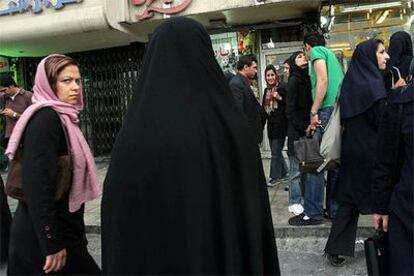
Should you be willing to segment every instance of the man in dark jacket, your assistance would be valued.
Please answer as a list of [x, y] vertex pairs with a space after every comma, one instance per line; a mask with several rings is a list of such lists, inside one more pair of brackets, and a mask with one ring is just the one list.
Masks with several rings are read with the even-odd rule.
[[236, 102], [236, 104], [240, 111], [244, 114], [256, 140], [257, 144], [261, 143], [263, 136], [263, 125], [265, 118], [264, 110], [256, 99], [252, 90], [250, 87], [251, 81], [257, 74], [257, 59], [251, 55], [246, 55], [240, 57], [237, 63], [238, 74], [232, 78], [229, 84]]
[[0, 76], [0, 102], [3, 108], [4, 108], [0, 114], [5, 116], [6, 120], [6, 126], [5, 130], [4, 141], [2, 141], [2, 144], [5, 148], [11, 135], [13, 129], [18, 119], [27, 107], [31, 106], [31, 98], [33, 93], [25, 90], [20, 87], [18, 87], [14, 79], [10, 75], [6, 74]]

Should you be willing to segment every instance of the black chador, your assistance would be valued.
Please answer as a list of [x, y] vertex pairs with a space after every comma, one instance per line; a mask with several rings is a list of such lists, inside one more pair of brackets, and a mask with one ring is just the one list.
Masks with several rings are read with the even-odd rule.
[[334, 193], [339, 203], [339, 207], [336, 218], [332, 225], [330, 235], [324, 252], [334, 255], [354, 256], [354, 250], [359, 214], [372, 214], [372, 194], [371, 187], [373, 180], [373, 168], [379, 124], [385, 105], [386, 94], [385, 85], [378, 63], [376, 55], [377, 47], [377, 40], [371, 39], [358, 45], [352, 57], [351, 63], [343, 81], [340, 97], [341, 119], [343, 127], [341, 153], [341, 165], [339, 173], [339, 183]]
[[112, 275], [131, 274], [171, 274], [180, 275], [189, 274], [200, 275], [239, 274], [276, 275], [280, 273], [267, 190], [259, 150], [246, 122], [242, 120], [222, 71], [215, 59], [209, 36], [200, 24], [190, 19], [175, 18], [164, 23], [152, 34], [143, 63], [142, 71], [122, 127], [114, 147], [111, 163], [105, 180], [102, 204], [102, 262], [104, 274]]

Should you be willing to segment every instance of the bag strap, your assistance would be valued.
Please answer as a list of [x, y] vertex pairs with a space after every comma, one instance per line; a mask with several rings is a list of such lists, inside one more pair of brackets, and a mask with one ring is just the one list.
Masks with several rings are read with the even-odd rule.
[[393, 70], [395, 69], [398, 75], [398, 80], [402, 78], [400, 71], [397, 67], [393, 66], [390, 71], [391, 73], [392, 87], [390, 88], [395, 89], [395, 78]]

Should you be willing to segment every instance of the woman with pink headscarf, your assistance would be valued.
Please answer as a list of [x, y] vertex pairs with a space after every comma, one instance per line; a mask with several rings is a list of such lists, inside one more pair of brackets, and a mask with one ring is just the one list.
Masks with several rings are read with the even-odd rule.
[[[23, 149], [22, 168], [22, 185], [24, 200], [20, 200], [13, 220], [11, 231], [8, 268], [10, 275], [41, 275], [51, 273], [66, 275], [100, 275], [99, 268], [87, 250], [87, 243], [83, 218], [84, 212], [84, 203], [100, 196], [100, 187], [97, 182], [96, 171], [93, 157], [84, 137], [78, 126], [78, 114], [83, 108], [83, 101], [79, 68], [77, 62], [71, 58], [63, 55], [51, 55], [42, 60], [38, 66], [35, 79], [34, 92], [32, 100], [33, 104], [22, 114], [11, 136], [6, 153], [12, 161], [18, 148]], [[58, 179], [58, 157], [69, 154], [72, 166], [72, 183], [67, 192], [56, 201], [55, 197]]]

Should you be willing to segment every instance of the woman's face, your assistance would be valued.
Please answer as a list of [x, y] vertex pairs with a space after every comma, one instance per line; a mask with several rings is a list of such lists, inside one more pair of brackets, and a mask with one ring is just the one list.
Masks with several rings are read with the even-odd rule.
[[81, 83], [80, 72], [78, 66], [74, 65], [68, 65], [58, 74], [56, 86], [56, 95], [60, 101], [70, 104], [74, 105], [78, 103], [80, 94]]
[[308, 62], [305, 54], [303, 53], [301, 53], [297, 55], [295, 59], [295, 63], [298, 67], [303, 68], [305, 68], [308, 64]]
[[276, 73], [272, 70], [267, 70], [265, 74], [266, 81], [268, 85], [275, 85], [276, 83]]
[[376, 55], [378, 64], [378, 68], [381, 70], [385, 70], [386, 68], [386, 64], [390, 57], [389, 56], [385, 50], [385, 48], [383, 44], [381, 43], [379, 43], [377, 48]]
[[283, 73], [285, 74], [286, 78], [289, 78], [290, 66], [288, 63], [284, 63], [283, 66]]

